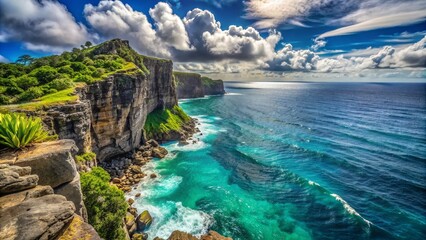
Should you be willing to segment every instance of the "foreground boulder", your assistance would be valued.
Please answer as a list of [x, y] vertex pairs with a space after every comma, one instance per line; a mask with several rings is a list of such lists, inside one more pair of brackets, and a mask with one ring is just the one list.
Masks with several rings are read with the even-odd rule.
[[[206, 234], [198, 238], [188, 233], [183, 232], [178, 230], [177, 230], [173, 232], [167, 240], [232, 240], [232, 238], [225, 237], [216, 232], [211, 230]], [[159, 240], [161, 239], [157, 238], [153, 240]]]
[[97, 233], [92, 226], [84, 222], [84, 219], [77, 215], [75, 215], [73, 219], [70, 223], [66, 228], [58, 239], [59, 240], [99, 240], [101, 239]]
[[[82, 200], [83, 196], [81, 190], [79, 174], [76, 168], [74, 157], [78, 150], [73, 140], [60, 140], [37, 144], [24, 151], [12, 152], [8, 152], [0, 154], [0, 164], [9, 164], [11, 168], [23, 168], [19, 171], [27, 172], [29, 168], [34, 175], [30, 175], [23, 177], [21, 176], [21, 180], [17, 179], [19, 183], [21, 190], [33, 187], [38, 184], [51, 186], [55, 193], [62, 195], [74, 203], [76, 209], [76, 213], [86, 219], [87, 219], [86, 209]], [[7, 188], [13, 187], [17, 192], [19, 189], [11, 185]], [[18, 175], [14, 174], [15, 178]]]
[[37, 198], [32, 198], [22, 202], [21, 204], [8, 208], [0, 210], [0, 226], [2, 226], [0, 233], [0, 239], [17, 239], [21, 240], [40, 239], [51, 239], [57, 236], [63, 227], [71, 221], [74, 216], [75, 209], [73, 203], [69, 201], [67, 201], [65, 197], [60, 195], [48, 195]]

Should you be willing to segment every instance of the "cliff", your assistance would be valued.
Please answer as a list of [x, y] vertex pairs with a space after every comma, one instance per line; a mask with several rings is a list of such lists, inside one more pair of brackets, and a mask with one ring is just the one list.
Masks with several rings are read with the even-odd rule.
[[117, 56], [128, 62], [128, 66], [102, 77], [102, 79], [77, 86], [73, 94], [77, 96], [76, 101], [44, 105], [34, 110], [32, 106], [38, 102], [20, 105], [14, 105], [8, 110], [24, 112], [29, 115], [35, 115], [41, 117], [48, 128], [61, 139], [73, 139], [76, 143], [80, 153], [90, 151], [96, 152], [98, 161], [103, 161], [117, 155], [133, 151], [137, 147], [146, 140], [143, 129], [148, 114], [157, 109], [171, 109], [178, 104], [172, 69], [173, 65], [171, 60], [160, 59], [139, 55], [129, 45], [128, 41], [114, 39], [83, 51], [86, 61], [103, 59], [107, 56]]
[[206, 95], [220, 95], [225, 93], [223, 81], [221, 80], [213, 80], [207, 77], [203, 77], [199, 74], [195, 73], [173, 72], [176, 84], [177, 97], [180, 99], [191, 98], [196, 98], [203, 97]]

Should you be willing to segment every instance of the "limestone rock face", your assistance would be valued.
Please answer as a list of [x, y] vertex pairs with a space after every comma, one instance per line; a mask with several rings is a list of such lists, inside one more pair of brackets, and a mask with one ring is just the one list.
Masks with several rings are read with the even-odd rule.
[[91, 149], [91, 131], [90, 133], [91, 121], [90, 115], [91, 111], [90, 106], [90, 101], [81, 101], [77, 103], [55, 106], [51, 107], [47, 109], [44, 118], [43, 116], [43, 121], [49, 129], [51, 129], [61, 139], [73, 139], [78, 147], [80, 153], [92, 150]]
[[41, 197], [28, 199], [20, 204], [15, 206], [0, 210], [0, 226], [2, 226], [0, 233], [0, 239], [10, 240], [15, 239], [25, 240], [40, 239], [51, 239], [58, 235], [63, 227], [73, 219], [75, 209], [72, 202], [67, 201], [65, 197], [60, 195], [46, 195]]

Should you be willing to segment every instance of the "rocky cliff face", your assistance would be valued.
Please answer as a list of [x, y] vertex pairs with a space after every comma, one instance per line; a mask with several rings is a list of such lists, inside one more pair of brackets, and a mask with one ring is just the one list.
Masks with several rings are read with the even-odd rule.
[[90, 150], [96, 153], [99, 161], [124, 153], [129, 152], [140, 145], [144, 140], [143, 129], [147, 115], [157, 108], [170, 108], [177, 105], [176, 91], [172, 76], [172, 61], [147, 57], [137, 54], [129, 45], [128, 41], [118, 40], [113, 40], [99, 45], [92, 53], [93, 55], [104, 54], [117, 54], [129, 61], [133, 61], [138, 68], [111, 75], [103, 80], [76, 90], [81, 98], [77, 103], [52, 107], [44, 111], [43, 118], [47, 126], [62, 139], [74, 139], [81, 153]]
[[225, 93], [223, 81], [221, 80], [213, 80], [207, 77], [203, 77], [199, 74], [194, 73], [174, 72], [175, 81], [177, 86], [176, 91], [177, 91], [177, 95], [179, 99], [190, 98], [196, 98], [203, 97], [206, 95], [219, 95]]
[[192, 98], [204, 97], [205, 93], [204, 92], [204, 88], [201, 79], [201, 74], [189, 73], [174, 72], [175, 81], [177, 86], [177, 96], [179, 99]]
[[225, 94], [224, 85], [223, 81], [221, 80], [213, 80], [209, 78], [205, 77], [202, 77], [202, 79], [204, 90], [205, 95], [220, 95]]

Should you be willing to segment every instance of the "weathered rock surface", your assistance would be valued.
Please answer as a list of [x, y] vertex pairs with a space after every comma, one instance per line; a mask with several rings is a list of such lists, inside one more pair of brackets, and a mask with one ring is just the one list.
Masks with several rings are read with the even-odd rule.
[[225, 94], [224, 85], [222, 80], [213, 80], [207, 77], [203, 77], [199, 74], [195, 73], [177, 72], [174, 72], [174, 75], [177, 87], [176, 89], [178, 98], [180, 99], [189, 98], [196, 98], [203, 97], [206, 95], [218, 95]]
[[150, 227], [150, 226], [152, 222], [152, 218], [150, 214], [147, 210], [145, 210], [136, 218], [137, 230], [139, 231], [143, 231]]
[[0, 210], [14, 206], [15, 206], [21, 203], [25, 200], [31, 198], [35, 198], [40, 197], [45, 195], [49, 195], [54, 193], [52, 188], [49, 186], [39, 186], [26, 190], [11, 194], [9, 194], [0, 198]]
[[232, 238], [226, 237], [223, 236], [216, 232], [216, 231], [211, 230], [207, 233], [209, 234], [202, 235], [204, 236], [201, 236], [201, 240], [232, 240]]
[[206, 234], [198, 238], [190, 234], [180, 231], [177, 230], [173, 232], [168, 239], [169, 240], [232, 240], [232, 238], [225, 237], [216, 232], [211, 230]]
[[[83, 196], [81, 191], [79, 175], [77, 171], [75, 161], [73, 157], [77, 152], [78, 150], [73, 140], [59, 140], [37, 144], [25, 151], [21, 151], [12, 153], [5, 153], [0, 156], [0, 164], [3, 162], [7, 162], [14, 165], [13, 167], [28, 167], [32, 173], [39, 176], [24, 176], [28, 179], [32, 179], [37, 178], [40, 185], [47, 185], [52, 187], [56, 193], [64, 196], [75, 203], [76, 213], [86, 219], [87, 219], [86, 211], [82, 200]], [[38, 185], [36, 180], [31, 186]]]
[[37, 198], [31, 198], [22, 202], [21, 204], [0, 210], [0, 226], [2, 226], [0, 233], [0, 239], [8, 240], [17, 239], [22, 240], [45, 239], [51, 239], [58, 235], [63, 227], [73, 219], [75, 209], [72, 202], [67, 201], [65, 197], [60, 195], [47, 195]]
[[168, 153], [168, 152], [165, 148], [161, 147], [156, 147], [152, 149], [152, 156], [158, 158], [164, 158]]
[[200, 240], [193, 235], [180, 231], [177, 230], [173, 232], [168, 239], [169, 240]]
[[201, 75], [196, 73], [188, 73], [174, 72], [174, 75], [177, 87], [176, 89], [178, 98], [180, 99], [191, 98], [195, 98], [204, 97], [205, 93], [204, 92], [204, 88], [201, 79]]
[[[58, 140], [60, 141], [47, 142], [38, 144], [28, 150], [29, 151], [16, 152], [13, 165], [21, 166], [23, 167], [27, 166], [31, 167], [32, 173], [38, 175], [40, 179], [38, 183], [41, 185], [49, 185], [54, 188], [62, 184], [72, 181], [77, 173], [75, 163], [73, 156], [78, 150], [73, 140]], [[1, 155], [0, 159], [2, 159]]]
[[32, 169], [28, 167], [24, 168], [20, 168], [15, 166], [10, 166], [3, 164], [0, 167], [0, 196], [3, 195], [16, 192], [35, 187], [39, 179], [37, 175], [29, 175]]
[[80, 175], [77, 173], [73, 180], [54, 189], [55, 193], [61, 195], [65, 196], [68, 200], [73, 202], [75, 206], [77, 214], [83, 217], [83, 219], [87, 219], [88, 218], [87, 213], [87, 211], [84, 204], [80, 181]]
[[61, 235], [58, 239], [59, 240], [99, 240], [101, 239], [98, 234], [91, 225], [88, 224], [84, 222], [84, 219], [77, 215], [73, 215], [75, 216], [65, 229]]

